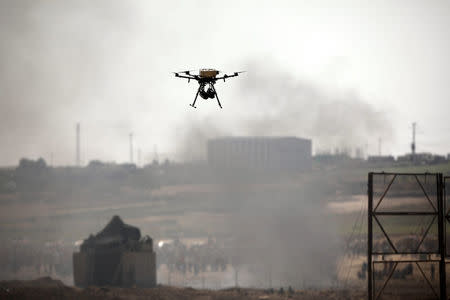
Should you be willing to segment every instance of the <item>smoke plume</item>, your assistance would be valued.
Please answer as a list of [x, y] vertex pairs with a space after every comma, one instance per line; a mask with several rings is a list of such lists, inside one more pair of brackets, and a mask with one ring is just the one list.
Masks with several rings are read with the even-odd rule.
[[[255, 61], [246, 63], [248, 72], [234, 80], [230, 85], [237, 84], [239, 87], [233, 99], [223, 100], [227, 105], [226, 109], [232, 112], [222, 117], [222, 110], [213, 116], [202, 119], [184, 121], [183, 131], [176, 133], [182, 136], [179, 148], [182, 154], [188, 149], [192, 150], [194, 145], [198, 146], [196, 159], [204, 158], [207, 139], [223, 135], [250, 136], [295, 136], [312, 139], [315, 152], [332, 152], [337, 149], [343, 150], [360, 148], [364, 149], [370, 139], [376, 139], [381, 136], [387, 142], [392, 140], [392, 125], [386, 114], [377, 110], [355, 92], [350, 91], [332, 90], [323, 87], [318, 83], [299, 78], [279, 67], [269, 66], [263, 61]], [[192, 152], [188, 156], [183, 154], [183, 158], [192, 158]]]

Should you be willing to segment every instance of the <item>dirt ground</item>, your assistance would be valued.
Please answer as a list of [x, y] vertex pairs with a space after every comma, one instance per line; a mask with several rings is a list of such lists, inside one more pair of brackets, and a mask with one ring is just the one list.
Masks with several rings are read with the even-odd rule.
[[[325, 299], [342, 300], [358, 300], [367, 299], [367, 294], [364, 289], [354, 288], [335, 290], [337, 289], [319, 289], [297, 290], [290, 291], [285, 288], [282, 293], [280, 290], [269, 290], [245, 288], [232, 288], [220, 290], [215, 290], [195, 289], [187, 287], [178, 287], [159, 285], [155, 288], [128, 288], [106, 287], [89, 287], [83, 289], [64, 285], [61, 281], [52, 279], [48, 276], [34, 280], [24, 281], [0, 281], [0, 299], [78, 299], [82, 300], [107, 299], [113, 299], [117, 300], [122, 299], [139, 300], [143, 299], [160, 300], [173, 300], [177, 299], [188, 300], [231, 300], [244, 299], [261, 300], [265, 299], [270, 300], [284, 299], [313, 300]], [[390, 300], [394, 300], [407, 299], [411, 300], [418, 299], [436, 299], [435, 295], [426, 292], [421, 288], [415, 287], [403, 281], [403, 285], [397, 285], [396, 288], [383, 294], [379, 299]]]
[[264, 299], [303, 299], [307, 300], [318, 299], [365, 299], [365, 295], [364, 291], [354, 291], [318, 290], [294, 291], [290, 293], [286, 289], [281, 294], [279, 290], [266, 290], [242, 288], [236, 288], [221, 290], [201, 290], [190, 288], [181, 288], [165, 286], [159, 286], [151, 289], [135, 288], [90, 287], [83, 289], [66, 286], [60, 281], [52, 279], [48, 277], [38, 279], [29, 281], [4, 281], [0, 282], [0, 299], [106, 299], [137, 299], [173, 300], [177, 299], [204, 300]]

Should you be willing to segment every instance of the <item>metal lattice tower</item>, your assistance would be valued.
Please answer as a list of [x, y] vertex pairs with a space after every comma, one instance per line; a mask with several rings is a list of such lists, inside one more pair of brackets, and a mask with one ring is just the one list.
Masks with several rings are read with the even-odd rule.
[[[384, 299], [387, 287], [394, 288], [396, 293], [401, 291], [405, 292], [403, 298], [397, 295], [395, 299], [409, 299], [413, 296], [417, 299], [423, 293], [428, 293], [427, 299], [447, 299], [446, 278], [446, 264], [450, 263], [446, 240], [446, 229], [450, 221], [450, 216], [445, 189], [448, 178], [439, 173], [378, 173], [370, 172], [368, 176], [368, 249], [367, 265], [368, 277], [368, 300]], [[415, 228], [423, 230], [404, 230], [404, 228]], [[405, 196], [410, 197], [409, 201], [404, 202]], [[414, 267], [417, 277], [412, 277]], [[410, 284], [405, 290], [404, 284]], [[400, 265], [407, 265], [402, 270]], [[424, 284], [421, 288], [418, 283]]]

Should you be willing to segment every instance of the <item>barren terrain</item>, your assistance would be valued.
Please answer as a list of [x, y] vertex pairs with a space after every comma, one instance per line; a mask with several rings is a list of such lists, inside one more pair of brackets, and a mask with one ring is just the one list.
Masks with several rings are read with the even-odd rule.
[[234, 288], [214, 291], [189, 288], [184, 288], [161, 286], [152, 289], [130, 288], [92, 287], [82, 289], [66, 286], [60, 281], [47, 277], [29, 281], [4, 281], [0, 282], [0, 298], [3, 299], [137, 299], [144, 299], [167, 300], [175, 299], [208, 300], [259, 299], [302, 299], [306, 300], [315, 299], [365, 299], [364, 291], [326, 290], [295, 290], [289, 291], [287, 288], [282, 291], [278, 290], [268, 290], [244, 288]]

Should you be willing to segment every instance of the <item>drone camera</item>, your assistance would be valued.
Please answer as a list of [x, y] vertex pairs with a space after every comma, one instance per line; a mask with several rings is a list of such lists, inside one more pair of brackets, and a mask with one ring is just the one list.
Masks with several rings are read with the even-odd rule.
[[215, 92], [210, 86], [207, 91], [208, 97], [212, 99], [215, 97]]

